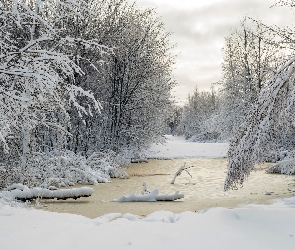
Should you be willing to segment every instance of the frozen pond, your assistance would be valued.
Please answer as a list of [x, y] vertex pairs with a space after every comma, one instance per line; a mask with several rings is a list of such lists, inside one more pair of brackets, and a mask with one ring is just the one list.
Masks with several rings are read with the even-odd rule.
[[[156, 211], [163, 210], [171, 211], [175, 213], [179, 213], [185, 211], [194, 211], [198, 212], [202, 210], [214, 207], [224, 207], [233, 208], [243, 204], [256, 203], [270, 204], [272, 199], [291, 197], [291, 192], [287, 189], [294, 189], [295, 184], [293, 176], [265, 174], [264, 168], [269, 165], [265, 164], [261, 169], [251, 173], [249, 178], [241, 189], [228, 192], [222, 191], [227, 169], [227, 159], [223, 158], [207, 159], [209, 158], [195, 158], [191, 159], [157, 160], [149, 160], [149, 163], [133, 164], [127, 170], [131, 179], [112, 179], [112, 183], [100, 184], [96, 186], [91, 186], [95, 191], [91, 197], [87, 198], [82, 198], [75, 201], [70, 199], [66, 201], [42, 201], [43, 209], [49, 211], [71, 213], [83, 215], [90, 218], [94, 218], [109, 213], [117, 212], [120, 213], [129, 213], [144, 216]], [[185, 195], [185, 198], [174, 202], [132, 202], [119, 203], [110, 201], [123, 195], [127, 195], [131, 193], [140, 194], [143, 182], [146, 182], [148, 190], [158, 188], [161, 194], [171, 194], [178, 190]], [[195, 166], [189, 169], [192, 178], [184, 171], [176, 180], [175, 184], [170, 184], [174, 174], [185, 161], [187, 166]], [[265, 195], [266, 191], [271, 193], [271, 195]]]

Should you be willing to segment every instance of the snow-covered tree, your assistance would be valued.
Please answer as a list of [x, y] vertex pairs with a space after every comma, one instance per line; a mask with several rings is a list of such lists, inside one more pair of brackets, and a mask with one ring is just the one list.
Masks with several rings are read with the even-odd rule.
[[78, 102], [80, 96], [86, 96], [89, 104], [97, 111], [102, 109], [90, 91], [86, 91], [75, 84], [75, 74], [83, 75], [83, 70], [73, 61], [74, 53], [64, 53], [63, 47], [94, 46], [100, 51], [104, 49], [103, 45], [93, 44], [86, 40], [78, 40], [65, 34], [66, 27], [60, 25], [64, 19], [75, 17], [80, 18], [89, 14], [87, 2], [80, 0], [5, 0], [0, 2], [0, 108], [0, 118], [1, 126], [0, 130], [1, 156], [8, 166], [20, 165], [23, 172], [27, 172], [27, 161], [29, 156], [39, 151], [40, 142], [36, 141], [34, 135], [38, 126], [42, 126], [55, 129], [64, 135], [69, 135], [70, 121], [67, 108], [73, 104], [79, 114], [88, 114], [88, 108]]
[[[153, 10], [140, 10], [135, 4], [131, 5], [125, 0], [119, 1], [107, 0], [96, 6], [92, 5], [92, 11], [96, 14], [94, 18], [81, 25], [84, 30], [83, 36], [89, 36], [93, 39], [97, 39], [101, 43], [113, 48], [113, 51], [104, 57], [105, 63], [96, 65], [99, 75], [93, 68], [87, 67], [87, 75], [78, 78], [79, 86], [91, 89], [102, 103], [104, 112], [99, 120], [96, 116], [85, 118], [86, 126], [79, 120], [73, 118], [72, 123], [74, 137], [70, 148], [76, 152], [84, 152], [90, 155], [93, 151], [104, 150], [110, 150], [118, 151], [123, 147], [133, 148], [137, 150], [158, 139], [161, 135], [165, 127], [165, 120], [168, 115], [165, 110], [170, 104], [170, 90], [174, 84], [171, 75], [171, 71], [173, 63], [173, 58], [170, 54], [169, 35], [165, 32], [162, 24]], [[90, 57], [99, 60], [99, 56], [92, 53]], [[100, 89], [96, 87], [99, 81]]]
[[[247, 115], [245, 121], [240, 127], [237, 133], [231, 141], [228, 155], [229, 159], [228, 172], [225, 184], [225, 190], [242, 185], [245, 180], [249, 175], [251, 171], [255, 169], [255, 163], [260, 163], [264, 161], [269, 157], [269, 153], [281, 146], [282, 135], [289, 135], [294, 134], [295, 96], [295, 67], [294, 44], [294, 30], [289, 28], [269, 27], [264, 24], [264, 29], [272, 33], [274, 38], [272, 43], [278, 48], [282, 48], [291, 55], [288, 60], [277, 69], [276, 72], [269, 82], [261, 92], [256, 103]], [[285, 5], [293, 8], [295, 5], [295, 1], [278, 1], [277, 5]], [[280, 165], [287, 171], [293, 160], [292, 155], [288, 164], [282, 161]], [[295, 141], [291, 139], [289, 147], [294, 150]], [[269, 171], [278, 171], [273, 169]]]
[[263, 89], [255, 105], [246, 117], [245, 122], [242, 124], [232, 140], [231, 139], [228, 155], [229, 160], [228, 173], [225, 184], [225, 190], [243, 184], [244, 180], [248, 177], [251, 171], [255, 169], [255, 163], [261, 163], [267, 159], [271, 150], [276, 148], [278, 137], [278, 128], [283, 124], [287, 126], [294, 126], [293, 118], [295, 114], [294, 104], [295, 96], [295, 57], [293, 57], [280, 68], [279, 68], [267, 87]]
[[262, 88], [267, 84], [281, 60], [278, 57], [278, 49], [269, 42], [270, 33], [261, 27], [261, 23], [255, 23], [251, 25], [247, 24], [247, 18], [241, 24], [241, 28], [232, 32], [230, 35], [225, 38], [225, 45], [223, 49], [224, 59], [222, 66], [222, 71], [223, 75], [220, 84], [220, 92], [221, 104], [220, 102], [219, 125], [223, 138], [231, 138], [245, 118], [245, 117], [252, 105], [256, 100]]
[[165, 133], [174, 135], [178, 133], [178, 131], [177, 130], [182, 118], [183, 111], [183, 107], [178, 105], [174, 103], [172, 103], [170, 107], [166, 108], [169, 110], [169, 116], [166, 121], [166, 125], [167, 127]]
[[214, 132], [209, 127], [207, 123], [208, 120], [216, 115], [216, 113], [218, 106], [218, 98], [216, 93], [212, 87], [210, 92], [204, 91], [200, 92], [196, 86], [194, 93], [188, 97], [188, 103], [183, 107], [182, 116], [175, 132], [180, 135], [184, 135], [187, 139], [197, 134], [205, 133], [210, 133]]

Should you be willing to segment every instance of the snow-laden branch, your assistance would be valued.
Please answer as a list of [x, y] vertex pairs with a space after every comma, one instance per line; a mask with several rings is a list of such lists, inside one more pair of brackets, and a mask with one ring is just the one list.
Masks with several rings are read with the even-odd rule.
[[[82, 117], [81, 112], [85, 114], [86, 115], [88, 114], [87, 110], [82, 106], [79, 104], [76, 97], [79, 96], [84, 96], [89, 98], [93, 103], [95, 110], [97, 110], [99, 112], [101, 111], [102, 107], [100, 103], [96, 100], [92, 92], [90, 91], [86, 91], [80, 87], [73, 85], [71, 86], [71, 90], [69, 94], [69, 103], [74, 105], [76, 108], [80, 117]], [[92, 114], [90, 110], [89, 114], [92, 115]]]
[[238, 132], [231, 140], [228, 155], [229, 159], [228, 172], [225, 183], [224, 189], [236, 188], [238, 185], [242, 185], [244, 181], [249, 175], [254, 168], [255, 163], [261, 163], [267, 159], [269, 153], [274, 147], [277, 134], [276, 125], [281, 124], [294, 116], [295, 86], [295, 55], [289, 61], [278, 70], [266, 88], [260, 94], [257, 102], [247, 116], [244, 123], [240, 127]]
[[159, 190], [156, 188], [154, 189], [150, 192], [148, 191], [146, 183], [144, 182], [143, 184], [143, 188], [140, 195], [132, 194], [126, 195], [128, 196], [123, 196], [117, 199], [112, 200], [115, 202], [146, 202], [165, 201], [173, 201], [179, 199], [184, 198], [184, 195], [179, 193], [179, 191], [177, 191], [173, 194], [168, 195], [166, 194], [159, 194]]
[[171, 182], [171, 184], [174, 184], [177, 177], [180, 176], [183, 171], [187, 172], [190, 176], [192, 179], [192, 176], [187, 169], [188, 169], [192, 167], [194, 166], [186, 167], [185, 168], [186, 162], [185, 162], [183, 166], [182, 166], [175, 172], [174, 177]]
[[89, 11], [88, 6], [86, 2], [82, 0], [34, 0], [31, 4], [26, 1], [18, 0], [7, 0], [12, 3], [12, 5], [13, 14], [16, 18], [16, 23], [18, 27], [22, 28], [22, 24], [24, 20], [27, 16], [34, 18], [34, 20], [39, 22], [43, 25], [50, 31], [53, 33], [55, 32], [54, 24], [49, 21], [45, 18], [49, 15], [49, 13], [55, 17], [62, 15], [64, 11], [68, 15], [74, 15], [82, 17], [84, 16], [80, 13], [84, 11]]

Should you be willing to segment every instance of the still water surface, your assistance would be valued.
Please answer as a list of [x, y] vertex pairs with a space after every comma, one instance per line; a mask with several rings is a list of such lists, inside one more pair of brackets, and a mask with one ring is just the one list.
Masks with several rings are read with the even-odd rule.
[[[153, 160], [151, 160], [147, 163], [133, 164], [127, 169], [130, 179], [112, 179], [112, 183], [105, 183], [94, 186], [88, 186], [95, 190], [91, 197], [78, 199], [77, 201], [72, 200], [60, 201], [52, 200], [42, 201], [42, 209], [54, 212], [61, 212], [79, 214], [90, 218], [94, 218], [109, 213], [129, 213], [143, 216], [159, 210], [167, 210], [176, 213], [187, 211], [195, 211], [197, 212], [214, 207], [225, 207], [232, 208], [243, 204], [256, 203], [269, 204], [274, 199], [290, 197], [292, 193], [287, 189], [295, 189], [295, 185], [294, 176], [266, 174], [264, 170], [267, 164], [263, 165], [261, 169], [251, 173], [249, 178], [241, 189], [228, 192], [223, 192], [223, 186], [226, 175], [227, 167], [227, 159], [217, 159], [200, 158], [196, 159]], [[126, 202], [124, 203], [112, 202], [112, 200], [131, 193], [140, 194], [143, 182], [146, 182], [149, 191], [155, 188], [159, 189], [161, 194], [171, 194], [178, 190], [185, 195], [185, 198], [177, 201], [169, 202]], [[192, 179], [185, 171], [176, 179], [175, 184], [170, 184], [174, 174], [185, 161], [187, 166], [194, 166], [188, 170], [192, 176]], [[271, 192], [271, 195], [265, 195], [266, 191]]]

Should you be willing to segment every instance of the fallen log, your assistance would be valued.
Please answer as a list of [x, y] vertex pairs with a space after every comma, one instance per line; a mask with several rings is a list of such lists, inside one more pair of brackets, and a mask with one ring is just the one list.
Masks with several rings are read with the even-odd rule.
[[148, 163], [148, 159], [146, 158], [132, 158], [131, 161], [131, 163]]
[[71, 198], [76, 200], [77, 199], [83, 197], [87, 197], [91, 196], [94, 191], [92, 188], [84, 187], [67, 189], [51, 190], [43, 188], [38, 188], [38, 187], [30, 189], [27, 187], [23, 185], [19, 184], [16, 185], [18, 186], [11, 186], [6, 189], [3, 193], [4, 195], [20, 201], [31, 201], [38, 198], [45, 199], [50, 199], [65, 200]]
[[134, 194], [130, 194], [126, 196], [122, 196], [117, 199], [114, 199], [113, 202], [147, 202], [166, 201], [174, 201], [178, 199], [184, 198], [184, 194], [180, 194], [179, 191], [177, 191], [173, 194], [169, 195], [165, 194], [159, 194], [159, 190], [157, 189], [155, 189], [151, 191], [151, 192], [138, 195]]

